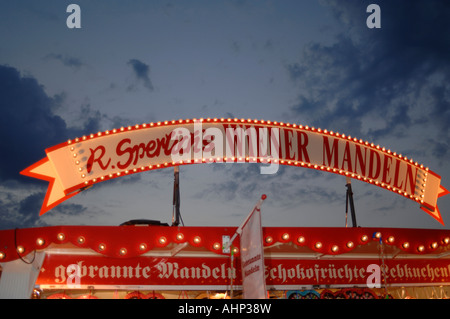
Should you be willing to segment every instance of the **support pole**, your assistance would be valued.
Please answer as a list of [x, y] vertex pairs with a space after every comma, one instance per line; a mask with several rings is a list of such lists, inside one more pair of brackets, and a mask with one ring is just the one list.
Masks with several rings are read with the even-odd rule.
[[346, 187], [347, 187], [346, 200], [346, 213], [347, 215], [348, 208], [348, 204], [350, 204], [350, 207], [352, 222], [353, 227], [357, 227], [356, 216], [354, 205], [352, 188], [351, 184], [351, 180], [348, 176], [347, 178], [347, 182]]
[[180, 199], [179, 178], [179, 167], [175, 165], [174, 170], [174, 181], [173, 202], [173, 211], [172, 226], [178, 226], [180, 223], [181, 218], [180, 209]]

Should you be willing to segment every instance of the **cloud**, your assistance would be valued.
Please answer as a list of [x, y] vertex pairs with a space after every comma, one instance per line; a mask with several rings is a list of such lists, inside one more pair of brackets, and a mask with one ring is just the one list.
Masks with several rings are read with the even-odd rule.
[[42, 87], [35, 79], [27, 77], [21, 77], [20, 73], [12, 67], [0, 66], [0, 97], [2, 106], [0, 120], [0, 128], [2, 156], [0, 158], [0, 180], [19, 179], [19, 172], [25, 168], [43, 157], [45, 148], [59, 143], [68, 137], [66, 124], [63, 119], [52, 112], [56, 100], [47, 95]]
[[[44, 195], [41, 190], [47, 187], [45, 182], [20, 175], [20, 171], [41, 159], [45, 156], [45, 149], [65, 141], [70, 137], [82, 135], [98, 131], [102, 117], [100, 113], [92, 110], [89, 105], [80, 107], [79, 127], [68, 127], [65, 120], [59, 116], [54, 114], [54, 110], [58, 108], [64, 100], [61, 94], [52, 97], [47, 95], [43, 86], [39, 84], [37, 80], [31, 77], [24, 77], [13, 67], [0, 65], [0, 103], [1, 107], [0, 126], [0, 147], [2, 151], [0, 158], [0, 187], [1, 191], [0, 204], [0, 211], [4, 218], [0, 224], [1, 228], [19, 224], [23, 226], [36, 226], [44, 223], [38, 218]], [[64, 205], [64, 211], [69, 211], [70, 206]]]
[[36, 193], [29, 196], [24, 199], [19, 203], [18, 214], [18, 220], [20, 220], [21, 227], [31, 227], [36, 226], [36, 223], [39, 219], [39, 214], [37, 214], [40, 210], [42, 199], [45, 194], [43, 193]]
[[74, 70], [78, 70], [85, 65], [79, 58], [74, 57], [61, 54], [52, 53], [47, 55], [44, 59], [47, 60], [55, 60], [60, 62], [65, 66], [70, 68]]
[[[450, 64], [448, 58], [450, 54], [450, 21], [448, 17], [450, 4], [444, 1], [419, 1], [405, 2], [377, 1], [381, 9], [381, 29], [370, 29], [366, 27], [366, 8], [371, 1], [351, 2], [334, 0], [322, 1], [323, 6], [328, 7], [344, 28], [344, 32], [337, 35], [334, 43], [327, 45], [315, 42], [311, 43], [305, 47], [297, 61], [286, 65], [286, 69], [292, 81], [298, 88], [298, 99], [291, 109], [291, 115], [313, 125], [372, 140], [398, 138], [391, 143], [398, 143], [408, 136], [412, 137], [417, 134], [416, 143], [435, 149], [435, 155], [442, 157], [449, 155], [444, 146], [449, 146], [450, 100]], [[425, 126], [433, 128], [425, 134], [419, 134]], [[402, 145], [419, 154], [417, 147]], [[435, 140], [434, 145], [427, 143], [427, 139]]]
[[[288, 206], [290, 207], [307, 204], [321, 202], [333, 203], [337, 201], [345, 200], [344, 180], [333, 174], [324, 174], [315, 170], [295, 167], [291, 167], [280, 165], [276, 174], [260, 174], [260, 168], [262, 164], [217, 163], [211, 165], [212, 172], [216, 177], [210, 182], [203, 185], [204, 187], [194, 194], [195, 199], [217, 202], [222, 202], [226, 203], [238, 201], [248, 201], [250, 198], [256, 201], [264, 194], [268, 195], [269, 199], [267, 205], [275, 204], [278, 208]], [[336, 182], [340, 182], [342, 187], [338, 189], [336, 187]]]
[[[153, 92], [154, 88], [150, 79], [150, 67], [146, 64], [136, 59], [132, 59], [128, 61], [128, 65], [132, 67], [134, 74], [136, 77], [138, 81], [142, 82], [143, 86], [149, 90]], [[130, 86], [128, 90], [131, 90], [135, 88], [134, 86]]]
[[[293, 103], [288, 116], [288, 121], [324, 128], [360, 138], [391, 148], [428, 165], [437, 160], [441, 160], [443, 174], [448, 172], [450, 106], [450, 21], [448, 17], [450, 5], [442, 1], [415, 1], [405, 2], [377, 1], [381, 8], [382, 29], [369, 29], [366, 25], [366, 8], [372, 1], [345, 1], [329, 0], [320, 2], [330, 10], [341, 27], [332, 30], [340, 30], [330, 44], [314, 41], [304, 46], [297, 59], [286, 65], [286, 71], [297, 91], [297, 101]], [[221, 196], [231, 202], [257, 197], [264, 193], [268, 195], [267, 207], [276, 202], [277, 209], [292, 211], [300, 207], [311, 207], [318, 215], [324, 203], [324, 210], [345, 212], [345, 178], [332, 174], [325, 174], [311, 170], [285, 167], [275, 176], [261, 176], [250, 167], [227, 171], [225, 181], [215, 180], [207, 185], [201, 194], [205, 200]], [[363, 220], [370, 220], [381, 213], [394, 214], [408, 210], [409, 204], [392, 194], [362, 182], [355, 181], [353, 187], [358, 215]], [[387, 203], [392, 203], [389, 210], [385, 210]]]
[[[381, 29], [369, 29], [366, 25], [366, 8], [373, 1], [358, 1], [324, 0], [320, 3], [331, 11], [339, 25], [333, 43], [323, 43], [314, 41], [304, 46], [297, 59], [286, 65], [287, 74], [297, 91], [297, 99], [290, 109], [289, 120], [342, 133], [366, 140], [403, 154], [431, 168], [442, 175], [444, 187], [448, 180], [450, 147], [450, 59], [450, 21], [448, 17], [450, 10], [450, 3], [445, 1], [376, 1], [381, 9]], [[389, 194], [364, 183], [355, 183], [354, 188], [358, 219], [372, 223], [382, 223], [381, 214], [400, 216], [411, 210], [410, 204], [393, 194]], [[316, 180], [312, 188], [302, 189], [309, 199], [329, 202], [327, 195], [339, 205], [339, 194], [333, 193], [333, 186], [339, 192], [341, 185], [321, 180], [320, 188], [315, 188]], [[315, 192], [324, 194], [324, 198], [316, 198]], [[447, 208], [444, 201], [441, 207], [443, 213]]]
[[[28, 227], [45, 226], [51, 221], [68, 219], [77, 214], [89, 214], [85, 206], [75, 204], [63, 203], [52, 209], [61, 217], [55, 217], [50, 213], [45, 214], [45, 218], [39, 218], [39, 212], [44, 198], [47, 185], [44, 181], [20, 175], [21, 171], [45, 157], [45, 149], [65, 141], [70, 138], [79, 137], [84, 135], [101, 131], [101, 123], [106, 122], [108, 126], [118, 127], [130, 124], [126, 119], [116, 116], [110, 117], [94, 109], [91, 104], [87, 102], [79, 106], [77, 112], [72, 112], [71, 125], [63, 118], [55, 114], [56, 110], [63, 108], [66, 101], [64, 92], [51, 96], [46, 93], [45, 89], [34, 77], [24, 76], [14, 67], [0, 65], [0, 97], [1, 113], [0, 120], [0, 147], [2, 151], [0, 158], [0, 213], [2, 217], [0, 228]], [[129, 183], [139, 181], [142, 176], [135, 176], [125, 179], [120, 179], [118, 183]], [[145, 79], [149, 72], [139, 73]], [[135, 69], [144, 71], [138, 63]]]
[[72, 126], [68, 128], [68, 133], [70, 137], [79, 137], [85, 134], [90, 133], [97, 133], [100, 129], [100, 123], [104, 120], [108, 120], [107, 116], [98, 111], [93, 109], [89, 103], [87, 103], [80, 106], [80, 111], [79, 116], [74, 119], [73, 121], [77, 126]]
[[65, 120], [59, 116], [54, 114], [53, 110], [59, 107], [63, 100], [59, 94], [52, 97], [47, 95], [42, 85], [38, 83], [36, 79], [29, 77], [23, 77], [15, 68], [0, 65], [0, 102], [2, 106], [0, 121], [0, 128], [2, 156], [0, 158], [0, 182], [11, 179], [25, 181], [20, 175], [20, 171], [44, 157], [46, 148], [61, 143], [69, 138], [98, 131], [102, 117], [99, 112], [92, 111], [89, 105], [80, 106], [81, 113], [78, 127], [68, 127]]

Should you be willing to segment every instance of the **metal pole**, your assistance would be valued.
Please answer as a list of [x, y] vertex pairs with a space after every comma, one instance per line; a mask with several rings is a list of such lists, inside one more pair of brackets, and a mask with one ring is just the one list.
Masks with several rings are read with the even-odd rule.
[[175, 165], [174, 170], [174, 182], [173, 203], [173, 211], [172, 226], [178, 226], [180, 223], [180, 200], [179, 179], [179, 167]]
[[346, 196], [346, 201], [345, 218], [345, 226], [347, 229], [348, 225], [348, 210], [349, 194], [348, 189], [347, 187]]
[[347, 178], [347, 185], [346, 183], [347, 191], [347, 200], [349, 200], [353, 227], [357, 227], [356, 216], [354, 205], [352, 188], [351, 186], [351, 182], [350, 178]]

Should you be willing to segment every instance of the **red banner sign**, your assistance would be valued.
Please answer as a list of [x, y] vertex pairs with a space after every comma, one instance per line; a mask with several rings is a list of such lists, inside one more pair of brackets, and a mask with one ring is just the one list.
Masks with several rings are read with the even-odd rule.
[[[126, 259], [110, 258], [99, 256], [80, 256], [52, 255], [46, 257], [36, 284], [51, 287], [82, 288], [89, 286], [156, 286], [160, 289], [169, 289], [173, 286], [186, 286], [200, 289], [209, 286], [214, 286], [218, 289], [228, 289], [232, 277], [233, 284], [238, 286], [242, 284], [240, 260], [239, 258], [231, 268], [230, 259], [213, 257], [205, 258], [192, 258], [176, 257], [172, 258], [154, 257], [142, 257]], [[265, 258], [265, 277], [267, 288], [281, 289], [294, 287], [315, 285], [356, 286], [372, 287], [375, 282], [381, 283], [385, 281], [388, 285], [405, 285], [409, 284], [428, 285], [439, 285], [450, 284], [450, 259], [439, 260], [433, 259], [411, 259], [385, 260], [385, 274], [379, 259], [341, 260], [337, 259], [321, 260], [271, 259]]]
[[272, 174], [277, 172], [279, 165], [288, 165], [309, 168], [342, 175], [366, 182], [396, 193], [420, 204], [421, 208], [438, 221], [443, 223], [437, 204], [437, 199], [449, 192], [440, 183], [441, 177], [413, 160], [384, 148], [347, 135], [300, 125], [255, 120], [207, 119], [205, 120], [184, 120], [143, 124], [89, 135], [62, 143], [46, 150], [47, 157], [24, 170], [21, 174], [49, 181], [50, 185], [41, 210], [42, 214], [84, 189], [103, 181], [135, 173], [178, 165], [215, 162], [221, 163], [244, 162], [261, 163], [261, 174]]

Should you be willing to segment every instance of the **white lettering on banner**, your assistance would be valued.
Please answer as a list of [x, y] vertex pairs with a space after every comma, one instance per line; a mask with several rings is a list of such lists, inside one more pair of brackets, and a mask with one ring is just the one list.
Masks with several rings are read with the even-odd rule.
[[[119, 264], [104, 264], [100, 261], [92, 262], [88, 260], [72, 261], [66, 266], [57, 261], [51, 265], [45, 262], [43, 267], [51, 272], [41, 272], [36, 284], [43, 283], [70, 286], [74, 288], [80, 287], [80, 285], [107, 284], [111, 282], [127, 284], [131, 283], [150, 284], [200, 284], [204, 282], [210, 285], [220, 285], [229, 284], [231, 277], [237, 286], [242, 282], [242, 273], [235, 268], [230, 268], [229, 260], [225, 258], [220, 261], [213, 259], [203, 259], [196, 261], [190, 258], [187, 265], [182, 258], [177, 261], [169, 261], [165, 258], [149, 261], [142, 257], [139, 262], [132, 264], [123, 263]], [[411, 261], [405, 262], [386, 262], [385, 271], [381, 274], [379, 265], [369, 261], [350, 261], [319, 262], [280, 260], [265, 260], [264, 273], [267, 285], [306, 284], [344, 284], [365, 285], [369, 287], [378, 287], [384, 274], [389, 283], [450, 283], [450, 261], [434, 262]], [[249, 267], [245, 271], [252, 272], [252, 266], [260, 259], [257, 255], [243, 262]]]
[[446, 267], [434, 267], [429, 264], [425, 266], [421, 267], [411, 267], [406, 264], [403, 267], [399, 265], [389, 268], [387, 266], [388, 278], [394, 278], [405, 279], [416, 278], [427, 279], [433, 282], [438, 281], [442, 279], [448, 278], [450, 275], [450, 264]]
[[218, 267], [211, 268], [204, 263], [202, 263], [201, 267], [182, 267], [180, 268], [178, 263], [174, 262], [161, 262], [156, 265], [156, 267], [159, 271], [158, 277], [166, 279], [207, 279], [211, 277], [211, 276], [216, 279], [220, 278], [227, 279], [236, 278], [236, 273], [234, 269], [233, 270], [225, 264], [222, 264]]
[[[280, 264], [275, 267], [270, 267], [266, 265], [265, 276], [267, 280], [278, 280], [282, 283], [286, 283], [290, 279], [298, 279], [302, 280], [313, 279], [318, 283], [328, 279], [346, 279], [346, 283], [355, 283], [362, 280], [374, 286], [372, 287], [379, 287], [381, 275], [380, 270], [380, 266], [376, 264], [371, 264], [366, 267], [359, 267], [346, 264], [342, 267], [337, 267], [333, 264], [329, 264], [327, 268], [317, 264], [312, 267], [302, 267], [300, 263], [293, 267], [289, 268], [283, 267], [283, 264]], [[402, 266], [398, 264], [394, 267], [390, 268], [386, 266], [387, 272], [386, 278], [417, 279], [434, 282], [444, 278], [450, 279], [450, 263], [445, 267], [434, 267], [430, 264], [420, 267], [411, 267], [406, 264]]]
[[180, 267], [177, 262], [171, 262], [161, 261], [156, 266], [148, 267], [150, 266], [141, 267], [139, 263], [134, 266], [110, 266], [84, 265], [84, 261], [81, 261], [76, 264], [70, 264], [67, 268], [62, 265], [55, 267], [55, 278], [53, 282], [63, 284], [67, 279], [67, 284], [75, 287], [73, 281], [79, 287], [82, 277], [88, 277], [92, 279], [99, 278], [97, 279], [120, 278], [126, 279], [139, 278], [143, 278], [147, 279], [151, 277], [150, 273], [155, 269], [158, 269], [157, 277], [161, 279], [207, 279], [211, 278], [218, 279], [226, 279], [236, 278], [236, 270], [231, 268], [225, 263], [220, 264], [220, 266], [211, 268], [206, 263], [202, 263], [200, 267]]
[[142, 268], [139, 263], [135, 266], [103, 266], [91, 265], [87, 266], [83, 264], [85, 261], [81, 261], [76, 264], [70, 264], [67, 268], [61, 265], [55, 268], [55, 283], [62, 283], [66, 281], [66, 275], [68, 275], [66, 282], [72, 284], [74, 280], [79, 286], [79, 281], [86, 276], [93, 278], [107, 279], [110, 278], [141, 278], [139, 277], [149, 278], [150, 267], [146, 267]]

